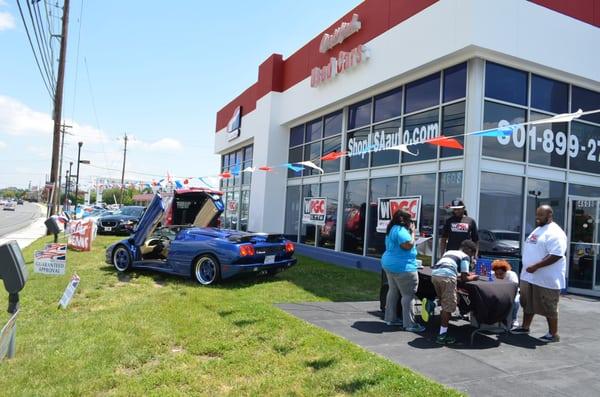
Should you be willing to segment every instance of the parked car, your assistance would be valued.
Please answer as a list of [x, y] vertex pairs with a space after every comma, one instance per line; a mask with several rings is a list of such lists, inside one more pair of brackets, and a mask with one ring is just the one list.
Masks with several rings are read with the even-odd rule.
[[123, 206], [120, 210], [108, 215], [104, 215], [98, 218], [97, 223], [98, 228], [97, 229], [98, 234], [112, 234], [116, 235], [125, 234], [131, 234], [142, 217], [144, 210], [144, 206]]
[[250, 273], [264, 273], [272, 275], [296, 264], [296, 260], [293, 256], [295, 245], [279, 234], [250, 233], [219, 228], [215, 227], [224, 208], [220, 192], [207, 189], [176, 189], [172, 197], [163, 199], [159, 194], [155, 195], [131, 237], [109, 246], [106, 251], [106, 262], [113, 265], [118, 271], [123, 272], [133, 268], [148, 269], [181, 276], [191, 277], [201, 284], [208, 285], [239, 274]]
[[483, 255], [520, 256], [520, 233], [506, 230], [489, 230], [481, 229], [478, 231], [479, 241], [479, 253]]
[[23, 199], [19, 198], [17, 201], [17, 205], [24, 205], [24, 203]]
[[4, 205], [3, 210], [8, 211], [15, 211], [16, 209], [16, 203], [13, 201], [7, 201]]

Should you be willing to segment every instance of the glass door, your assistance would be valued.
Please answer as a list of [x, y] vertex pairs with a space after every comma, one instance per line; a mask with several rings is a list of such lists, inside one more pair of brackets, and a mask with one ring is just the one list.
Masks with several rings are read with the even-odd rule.
[[568, 276], [568, 289], [587, 290], [600, 290], [600, 276], [598, 248], [599, 235], [597, 226], [599, 218], [600, 199], [596, 198], [571, 196], [569, 199], [569, 240], [570, 242], [568, 252], [569, 267]]

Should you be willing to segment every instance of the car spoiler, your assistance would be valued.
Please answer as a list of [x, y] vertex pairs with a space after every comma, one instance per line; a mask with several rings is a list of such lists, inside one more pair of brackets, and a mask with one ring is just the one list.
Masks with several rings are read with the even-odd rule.
[[254, 233], [243, 235], [233, 235], [228, 238], [230, 242], [231, 241], [237, 243], [246, 243], [250, 242], [257, 237], [264, 238], [266, 242], [272, 243], [276, 243], [284, 241], [285, 237], [281, 234]]

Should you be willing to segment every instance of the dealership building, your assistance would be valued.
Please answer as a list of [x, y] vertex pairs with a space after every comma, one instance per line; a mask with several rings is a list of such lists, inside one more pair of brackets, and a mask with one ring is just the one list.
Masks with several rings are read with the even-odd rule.
[[[597, 224], [600, 218], [600, 113], [584, 115], [570, 122], [546, 124], [519, 124], [565, 113], [600, 109], [600, 0], [511, 0], [365, 0], [286, 59], [275, 53], [258, 66], [258, 80], [216, 114], [215, 152], [221, 156], [224, 178], [221, 183], [227, 210], [223, 218], [225, 226], [245, 230], [284, 233], [305, 252], [367, 268], [375, 268], [384, 249], [384, 234], [377, 231], [379, 198], [420, 198], [419, 232], [430, 238], [419, 250], [425, 263], [437, 258], [441, 227], [450, 214], [449, 204], [455, 197], [463, 198], [469, 215], [477, 221], [480, 231], [480, 245], [491, 255], [519, 257], [519, 245], [535, 226], [535, 208], [545, 202], [554, 208], [556, 222], [566, 231], [570, 239], [567, 278], [570, 291], [600, 296], [600, 261]], [[306, 219], [304, 203], [311, 197], [325, 199], [325, 217], [316, 223]], [[481, 137], [469, 133], [513, 124], [511, 135]], [[455, 138], [464, 148], [458, 149], [424, 142], [441, 135]], [[309, 160], [324, 171], [300, 163]], [[335, 152], [348, 154], [336, 159]]]

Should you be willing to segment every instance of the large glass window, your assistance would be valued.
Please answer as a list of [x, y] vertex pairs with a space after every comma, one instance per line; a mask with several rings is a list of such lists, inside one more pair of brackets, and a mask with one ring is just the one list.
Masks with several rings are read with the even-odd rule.
[[[242, 166], [242, 170], [252, 166], [253, 164], [253, 146], [249, 146], [244, 149], [244, 162]], [[245, 185], [250, 185], [251, 183], [252, 177], [252, 173], [250, 172], [245, 172], [243, 173], [242, 174], [242, 184]]]
[[526, 72], [500, 65], [490, 62], [486, 62], [485, 89], [485, 96], [491, 98], [522, 105], [527, 105], [527, 85], [528, 75]]
[[[483, 137], [482, 150], [482, 155], [487, 156], [519, 161], [524, 161], [524, 151], [527, 137], [526, 126], [518, 126], [511, 135], [500, 137]], [[526, 110], [492, 102], [486, 101], [484, 105], [484, 129], [498, 128], [499, 124], [506, 125], [518, 124], [526, 121]]]
[[[567, 123], [555, 123], [553, 124], [540, 124], [527, 126], [529, 161], [531, 163], [556, 167], [566, 168], [566, 155], [568, 146], [567, 133]], [[537, 120], [552, 117], [541, 113], [536, 113], [532, 111], [530, 114], [532, 120]]]
[[600, 127], [578, 122], [571, 122], [571, 133], [569, 137], [570, 170], [574, 170], [600, 174]]
[[400, 87], [379, 95], [375, 97], [374, 106], [374, 122], [377, 122], [390, 119], [401, 115], [402, 107], [402, 87]]
[[[576, 86], [572, 86], [572, 97], [571, 110], [574, 112], [580, 109], [587, 111], [592, 110], [596, 110], [600, 108], [600, 93], [581, 88]], [[585, 120], [600, 124], [600, 113], [595, 113], [593, 114], [587, 115], [580, 117]]]
[[517, 232], [521, 232], [523, 198], [523, 178], [510, 175], [482, 172], [481, 176], [479, 214], [479, 227], [480, 231], [487, 230], [499, 230]]
[[569, 184], [569, 195], [600, 198], [600, 187], [591, 186], [574, 184]]
[[537, 208], [541, 205], [550, 205], [553, 210], [553, 217], [555, 222], [562, 228], [564, 224], [566, 206], [565, 191], [565, 187], [564, 183], [529, 178], [527, 185], [526, 194], [527, 200], [525, 226], [525, 236], [529, 235], [536, 227], [535, 216]]
[[373, 143], [374, 147], [371, 156], [371, 167], [381, 166], [399, 163], [399, 151], [395, 150], [383, 150], [387, 147], [395, 146], [399, 144], [401, 132], [401, 120], [396, 120], [384, 123], [374, 126], [373, 131]]
[[[320, 159], [321, 155], [321, 141], [310, 144], [306, 144], [304, 152], [304, 161], [311, 161], [320, 167], [321, 161]], [[321, 174], [318, 170], [308, 167], [303, 170], [304, 176], [314, 175]]]
[[300, 212], [301, 204], [300, 195], [301, 186], [287, 186], [285, 220], [284, 233], [287, 238], [295, 242], [297, 241], [298, 237], [300, 218]]
[[339, 111], [326, 116], [325, 115], [324, 122], [324, 137], [332, 136], [338, 134], [342, 132], [342, 127], [343, 115], [342, 111]]
[[349, 181], [345, 183], [344, 198], [344, 222], [343, 229], [344, 233], [343, 242], [343, 251], [363, 255], [363, 249], [365, 224], [367, 189], [367, 180], [358, 180], [356, 181]]
[[439, 104], [440, 96], [440, 73], [436, 73], [406, 85], [405, 113], [410, 113], [422, 109], [434, 106]]
[[367, 251], [366, 253], [368, 256], [381, 257], [385, 251], [385, 233], [380, 233], [376, 231], [378, 214], [377, 213], [378, 208], [377, 207], [379, 198], [396, 197], [398, 189], [398, 177], [387, 177], [385, 178], [381, 178], [371, 179], [369, 193], [369, 218], [367, 230]]
[[348, 133], [348, 139], [347, 146], [348, 156], [346, 159], [346, 169], [349, 170], [364, 168], [368, 167], [370, 154], [368, 136], [370, 132], [370, 128], [363, 129]]
[[[464, 147], [465, 117], [465, 102], [459, 102], [451, 105], [444, 106], [442, 110], [442, 129], [444, 136], [455, 137]], [[444, 158], [445, 157], [460, 156], [464, 153], [462, 149], [456, 149], [441, 147], [440, 150], [440, 157]]]
[[322, 118], [310, 122], [306, 124], [305, 137], [305, 142], [311, 142], [322, 138]]
[[467, 67], [466, 63], [463, 63], [444, 70], [444, 78], [443, 101], [447, 102], [462, 98], [466, 96], [466, 89]]
[[[308, 224], [302, 223], [301, 227], [300, 236], [300, 242], [309, 245], [315, 245], [316, 233], [316, 226], [312, 224]], [[304, 202], [304, 198], [311, 197], [319, 197], [319, 184], [311, 184], [302, 186], [302, 190], [303, 192], [302, 197], [303, 199], [301, 204], [302, 206]]]
[[348, 128], [349, 130], [361, 127], [370, 124], [371, 120], [371, 98], [350, 106], [348, 112]]
[[321, 184], [320, 197], [323, 197], [327, 199], [325, 226], [318, 226], [319, 237], [317, 246], [330, 249], [335, 249], [335, 245], [337, 226], [338, 191], [338, 182], [333, 182], [329, 183], [325, 183]]
[[[433, 237], [434, 231], [435, 198], [436, 180], [436, 174], [424, 174], [422, 175], [417, 175], [403, 176], [401, 179], [401, 196], [405, 196], [420, 195], [422, 200], [420, 218], [419, 230], [420, 236]], [[419, 259], [423, 260], [424, 264], [431, 265], [432, 247], [432, 238], [427, 242], [417, 247], [419, 254]]]
[[555, 113], [566, 113], [568, 110], [568, 84], [539, 76], [534, 74], [532, 75], [531, 90], [531, 107], [540, 110], [544, 110]]
[[403, 143], [408, 144], [411, 152], [418, 152], [418, 155], [414, 156], [409, 154], [403, 153], [402, 158], [402, 163], [434, 159], [437, 157], [437, 146], [425, 143], [426, 140], [440, 135], [439, 130], [439, 109], [434, 109], [421, 113], [412, 115], [404, 118], [403, 135]]
[[244, 231], [248, 231], [249, 213], [250, 195], [250, 191], [246, 190], [241, 190], [240, 215], [240, 230]]
[[[303, 148], [302, 146], [290, 149], [289, 150], [288, 159], [289, 163], [294, 163], [303, 161]], [[294, 171], [290, 169], [288, 169], [288, 178], [301, 176], [303, 174], [300, 172]]]
[[[332, 152], [339, 152], [341, 149], [341, 136], [337, 136], [335, 137], [323, 140], [323, 156], [328, 154]], [[340, 166], [340, 160], [339, 158], [335, 160], [323, 160], [321, 166], [325, 173], [334, 172], [339, 172]]]
[[[438, 218], [437, 237], [440, 238], [443, 230], [443, 227], [448, 218], [452, 216], [452, 211], [449, 207], [452, 200], [462, 197], [462, 183], [463, 175], [462, 171], [454, 171], [450, 172], [440, 173], [439, 177], [438, 210]], [[439, 243], [438, 246], [438, 257], [442, 254], [439, 250]]]
[[304, 140], [304, 125], [300, 125], [295, 127], [290, 130], [290, 142], [289, 146], [292, 147], [297, 146], [303, 144]]

